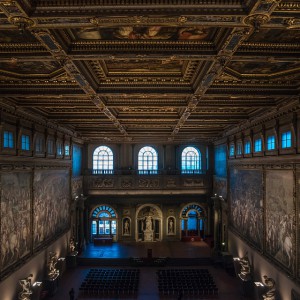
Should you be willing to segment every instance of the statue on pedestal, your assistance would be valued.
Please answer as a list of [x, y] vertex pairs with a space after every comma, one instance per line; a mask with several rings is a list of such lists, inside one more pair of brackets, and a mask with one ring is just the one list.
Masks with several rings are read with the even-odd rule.
[[31, 279], [33, 276], [31, 273], [29, 276], [23, 279], [19, 280], [19, 282], [22, 288], [22, 291], [19, 293], [18, 298], [20, 300], [29, 300], [31, 299], [32, 289]]
[[241, 258], [239, 262], [240, 262], [241, 268], [240, 273], [238, 274], [241, 279], [245, 281], [247, 281], [251, 279], [251, 268], [248, 256], [248, 253], [246, 252], [245, 256]]
[[57, 278], [59, 274], [59, 270], [55, 268], [58, 261], [58, 258], [55, 252], [50, 252], [49, 254], [48, 269], [48, 277], [53, 280]]
[[145, 218], [145, 223], [144, 228], [145, 228], [143, 232], [144, 232], [144, 241], [153, 241], [153, 231], [152, 226], [153, 228], [152, 221], [152, 217], [149, 215], [148, 214]]
[[125, 219], [124, 226], [124, 235], [129, 235], [130, 233], [130, 227], [129, 220], [127, 219]]
[[76, 244], [75, 239], [73, 236], [70, 240], [69, 247], [69, 251], [70, 255], [77, 255], [78, 253], [76, 250]]
[[274, 279], [267, 277], [269, 276], [264, 275], [263, 277], [265, 286], [269, 289], [267, 291], [264, 295], [263, 293], [263, 299], [266, 300], [275, 300], [276, 294], [276, 286]]

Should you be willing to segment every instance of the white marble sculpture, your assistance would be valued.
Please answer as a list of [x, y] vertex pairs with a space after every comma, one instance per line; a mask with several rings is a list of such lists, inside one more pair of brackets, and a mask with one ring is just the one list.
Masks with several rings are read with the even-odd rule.
[[265, 286], [268, 288], [267, 292], [263, 294], [263, 299], [266, 300], [275, 300], [276, 288], [274, 279], [271, 278], [265, 275], [263, 277]]
[[32, 288], [31, 279], [33, 276], [31, 273], [29, 276], [23, 279], [19, 280], [19, 284], [20, 284], [22, 289], [19, 293], [18, 298], [20, 300], [30, 300], [33, 292], [32, 293]]
[[51, 252], [49, 253], [48, 270], [48, 277], [53, 280], [57, 278], [59, 274], [59, 270], [56, 267], [57, 261], [58, 263], [58, 258], [55, 252]]

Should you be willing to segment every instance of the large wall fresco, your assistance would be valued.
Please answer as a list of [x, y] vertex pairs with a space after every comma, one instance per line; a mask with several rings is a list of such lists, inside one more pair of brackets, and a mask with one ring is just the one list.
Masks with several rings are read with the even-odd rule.
[[263, 186], [262, 182], [263, 174], [261, 170], [245, 170], [232, 168], [234, 169], [230, 169], [230, 187], [231, 209], [231, 223], [237, 232], [257, 248], [262, 249], [263, 243]]
[[294, 235], [296, 231], [295, 224], [295, 210], [293, 198], [293, 170], [271, 170], [266, 172], [266, 250], [268, 254], [290, 270], [293, 271], [295, 267], [295, 237]]
[[31, 210], [31, 172], [8, 172], [0, 175], [1, 177], [1, 212], [0, 216], [1, 224], [0, 239], [1, 247], [0, 264], [1, 270], [3, 270], [23, 257], [30, 253], [31, 247], [31, 224], [30, 220]]
[[70, 192], [70, 187], [69, 170], [60, 170], [50, 171], [43, 170], [34, 172], [34, 198], [33, 202], [34, 206], [33, 223], [33, 231], [34, 249], [66, 229], [69, 225], [69, 214]]

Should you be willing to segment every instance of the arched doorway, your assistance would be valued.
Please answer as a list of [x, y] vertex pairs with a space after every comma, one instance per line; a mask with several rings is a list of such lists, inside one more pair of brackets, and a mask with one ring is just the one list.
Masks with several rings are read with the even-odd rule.
[[116, 241], [117, 231], [117, 217], [116, 213], [114, 209], [107, 205], [100, 205], [95, 208], [91, 211], [90, 218], [90, 233], [91, 241], [94, 241], [95, 238], [111, 238]]
[[206, 215], [205, 211], [199, 204], [195, 203], [193, 203], [186, 205], [181, 211], [180, 215], [181, 223], [181, 240], [199, 241], [204, 238], [205, 231], [206, 225]]
[[162, 239], [162, 213], [159, 207], [155, 205], [151, 204], [145, 204], [138, 208], [136, 214], [136, 241], [146, 241], [144, 242], [161, 241]]

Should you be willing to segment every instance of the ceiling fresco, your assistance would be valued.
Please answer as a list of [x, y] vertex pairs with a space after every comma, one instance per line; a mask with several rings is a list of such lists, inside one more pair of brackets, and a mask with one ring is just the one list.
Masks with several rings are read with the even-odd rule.
[[211, 30], [203, 27], [198, 26], [190, 27], [175, 27], [161, 26], [157, 25], [155, 26], [123, 26], [107, 28], [85, 28], [76, 30], [76, 35], [79, 40], [170, 40], [174, 41], [187, 40], [204, 40], [208, 38], [210, 34]]
[[18, 107], [18, 113], [39, 117], [76, 132], [77, 137], [87, 142], [174, 143], [204, 142], [211, 143], [225, 136], [235, 128], [249, 125], [250, 120], [254, 120], [298, 105], [300, 89], [300, 28], [299, 7], [296, 0], [282, 1], [251, 0], [247, 1], [183, 0], [179, 2], [163, 0], [158, 5], [149, 0], [114, 0], [114, 4], [104, 0], [105, 5], [96, 5], [94, 1], [86, 1], [84, 5], [75, 5], [72, 0], [36, 1], [0, 1], [0, 109], [7, 111], [12, 107]]
[[9, 62], [0, 62], [0, 71], [4, 71], [8, 73], [30, 75], [43, 75], [48, 74], [48, 75], [56, 71], [61, 69], [61, 67], [59, 63], [55, 61], [19, 61], [16, 59]]
[[121, 60], [109, 61], [109, 60], [105, 62], [107, 70], [109, 75], [130, 75], [137, 74], [146, 75], [153, 74], [157, 75], [168, 74], [176, 76], [182, 76], [183, 70], [184, 61], [176, 61], [154, 60]]

